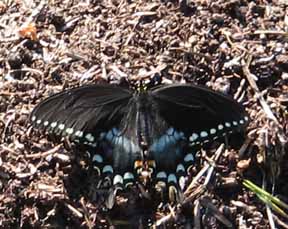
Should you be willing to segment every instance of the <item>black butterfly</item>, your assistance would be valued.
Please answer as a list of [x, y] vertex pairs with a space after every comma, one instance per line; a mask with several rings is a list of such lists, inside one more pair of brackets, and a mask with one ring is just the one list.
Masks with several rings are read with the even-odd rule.
[[35, 127], [60, 136], [66, 136], [78, 144], [88, 145], [95, 148], [93, 160], [98, 171], [103, 177], [108, 177], [112, 185], [121, 185], [128, 186], [136, 181], [140, 181], [145, 184], [149, 182], [155, 184], [162, 184], [183, 189], [185, 184], [184, 177], [188, 168], [193, 162], [192, 146], [210, 141], [235, 131], [240, 131], [247, 125], [248, 118], [244, 108], [234, 100], [227, 96], [204, 87], [187, 84], [172, 85], [155, 87], [149, 90], [140, 89], [135, 91], [111, 85], [89, 85], [68, 90], [51, 96], [36, 106], [31, 115], [31, 121]]

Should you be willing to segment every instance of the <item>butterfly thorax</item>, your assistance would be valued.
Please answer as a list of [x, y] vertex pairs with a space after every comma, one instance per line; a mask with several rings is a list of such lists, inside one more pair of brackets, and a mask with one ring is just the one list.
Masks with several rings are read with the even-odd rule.
[[144, 151], [147, 151], [148, 146], [150, 145], [151, 139], [150, 140], [151, 135], [150, 134], [151, 126], [150, 126], [152, 121], [151, 118], [151, 111], [152, 113], [151, 105], [148, 100], [148, 96], [145, 96], [146, 92], [139, 94], [137, 100], [138, 100], [136, 104], [137, 106], [136, 111], [137, 109], [136, 120], [136, 121], [138, 144]]

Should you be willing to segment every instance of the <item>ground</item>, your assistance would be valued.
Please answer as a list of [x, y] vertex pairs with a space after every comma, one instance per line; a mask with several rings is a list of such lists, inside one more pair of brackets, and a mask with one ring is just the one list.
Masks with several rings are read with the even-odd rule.
[[[46, 97], [62, 90], [80, 85], [103, 82], [114, 83], [161, 78], [163, 84], [182, 82], [204, 85], [232, 96], [244, 105], [251, 119], [243, 140], [222, 152], [215, 164], [214, 177], [208, 186], [188, 195], [191, 209], [175, 214], [156, 208], [152, 222], [169, 227], [190, 227], [200, 225], [204, 228], [221, 228], [225, 227], [246, 228], [270, 228], [273, 222], [280, 228], [287, 228], [287, 218], [273, 210], [271, 214], [257, 196], [242, 185], [243, 179], [248, 179], [287, 202], [288, 186], [286, 180], [288, 174], [287, 159], [288, 111], [288, 2], [284, 0], [250, 0], [141, 1], [109, 0], [65, 1], [1, 0], [0, 5], [0, 188], [0, 228], [103, 228], [111, 226], [127, 228], [131, 220], [125, 219], [117, 220], [120, 213], [128, 216], [148, 206], [143, 205], [135, 207], [132, 200], [127, 204], [124, 197], [118, 199], [118, 207], [112, 212], [103, 211], [92, 196], [91, 175], [86, 169], [88, 160], [82, 155], [71, 153], [63, 143], [54, 143], [46, 136], [32, 129], [28, 117], [34, 106]], [[202, 164], [198, 164], [193, 172], [197, 175]], [[139, 227], [145, 223], [135, 220]]]

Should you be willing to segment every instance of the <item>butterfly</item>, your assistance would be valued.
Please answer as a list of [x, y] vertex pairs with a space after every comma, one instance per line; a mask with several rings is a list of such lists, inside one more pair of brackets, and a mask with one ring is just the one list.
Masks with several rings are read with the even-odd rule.
[[85, 145], [94, 149], [92, 161], [100, 177], [109, 180], [111, 186], [128, 187], [136, 182], [140, 182], [145, 185], [150, 184], [167, 189], [173, 193], [185, 188], [185, 177], [190, 167], [194, 162], [193, 147], [227, 135], [233, 132], [244, 130], [249, 119], [243, 106], [228, 96], [205, 87], [189, 84], [182, 84], [162, 85], [150, 88], [140, 87], [135, 90], [108, 84], [102, 85], [89, 85], [67, 90], [54, 95], [39, 103], [31, 113], [30, 119], [34, 127], [62, 137], [67, 137], [76, 144]]

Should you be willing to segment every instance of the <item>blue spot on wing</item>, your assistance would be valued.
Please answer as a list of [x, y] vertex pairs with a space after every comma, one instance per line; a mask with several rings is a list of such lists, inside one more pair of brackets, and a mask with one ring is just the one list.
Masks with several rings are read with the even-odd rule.
[[152, 155], [153, 159], [156, 161], [156, 165], [157, 169], [171, 170], [175, 170], [178, 162], [182, 160], [184, 155], [184, 146], [187, 142], [187, 140], [183, 133], [177, 131], [173, 128], [169, 128], [166, 132], [166, 133], [156, 140], [153, 143], [149, 149], [149, 151]]
[[184, 140], [186, 139], [183, 133], [177, 131], [172, 128], [169, 128], [164, 135], [154, 142], [150, 148], [150, 151], [157, 153], [164, 153], [172, 146], [176, 145], [180, 140]]
[[103, 150], [103, 155], [113, 166], [118, 172], [123, 173], [127, 171], [132, 171], [134, 167], [134, 161], [140, 158], [141, 156], [141, 151], [140, 147], [127, 137], [122, 132], [115, 128], [113, 128], [107, 132], [102, 134], [101, 139], [99, 142], [100, 146]]

